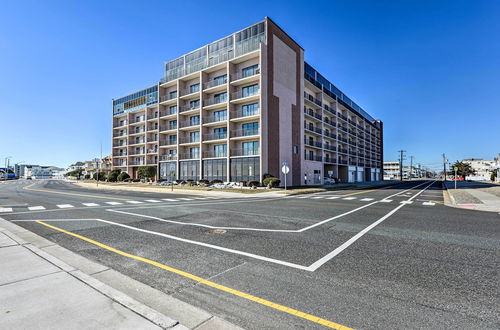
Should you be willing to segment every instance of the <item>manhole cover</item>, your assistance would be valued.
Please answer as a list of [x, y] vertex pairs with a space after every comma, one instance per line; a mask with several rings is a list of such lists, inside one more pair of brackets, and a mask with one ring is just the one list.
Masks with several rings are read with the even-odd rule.
[[209, 230], [205, 232], [204, 233], [208, 235], [223, 234], [227, 232], [226, 230], [220, 229], [212, 229], [214, 230]]

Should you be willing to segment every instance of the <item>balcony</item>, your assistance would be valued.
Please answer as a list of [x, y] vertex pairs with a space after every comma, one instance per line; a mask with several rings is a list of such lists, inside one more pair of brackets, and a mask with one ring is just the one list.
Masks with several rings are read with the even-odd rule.
[[151, 121], [158, 118], [159, 117], [157, 112], [155, 112], [152, 116], [148, 116], [147, 119], [147, 121]]
[[345, 132], [347, 132], [348, 131], [347, 127], [343, 126], [339, 124], [338, 127], [339, 129]]
[[180, 122], [179, 128], [199, 128], [200, 122], [199, 118], [198, 120], [187, 120]]
[[158, 162], [156, 158], [151, 158], [153, 159], [147, 159], [146, 162], [147, 165], [157, 165]]
[[124, 152], [113, 152], [113, 157], [122, 157], [127, 156], [127, 151], [122, 151]]
[[158, 126], [156, 125], [151, 125], [153, 126], [148, 126], [147, 129], [147, 131], [153, 131], [158, 130]]
[[194, 137], [189, 136], [188, 137], [182, 138], [179, 139], [179, 144], [192, 144], [199, 143], [200, 141], [200, 137], [198, 136], [192, 136]]
[[186, 88], [180, 91], [180, 98], [182, 99], [199, 96], [200, 90], [198, 85], [198, 88]]
[[338, 117], [343, 120], [346, 121], [349, 119], [344, 115], [340, 113], [338, 113]]
[[174, 161], [178, 159], [177, 154], [169, 154], [165, 155], [160, 155], [160, 161]]
[[147, 154], [155, 154], [159, 151], [158, 150], [153, 148], [154, 149], [149, 149], [147, 150]]
[[141, 140], [135, 140], [130, 142], [129, 145], [130, 146], [136, 145], [145, 144], [145, 140], [143, 139], [139, 139]]
[[350, 134], [354, 136], [357, 136], [357, 133], [353, 130], [350, 129], [348, 130], [349, 134]]
[[160, 117], [164, 117], [176, 115], [177, 113], [177, 109], [175, 108], [173, 109], [165, 109], [160, 111]]
[[348, 142], [347, 138], [346, 138], [339, 136], [338, 136], [337, 140], [342, 142], [347, 143]]
[[214, 141], [227, 139], [227, 132], [223, 132], [219, 133], [215, 133], [205, 134], [203, 136], [203, 141]]
[[128, 125], [128, 121], [127, 120], [123, 120], [123, 122], [122, 123], [118, 122], [115, 124], [114, 124], [113, 128], [117, 128], [124, 127], [127, 125]]
[[129, 155], [133, 156], [136, 155], [144, 155], [145, 153], [145, 151], [141, 149], [141, 150], [136, 151], [134, 150], [129, 152]]
[[203, 117], [204, 125], [207, 124], [212, 124], [206, 126], [216, 126], [217, 123], [219, 123], [223, 122], [227, 120], [227, 114], [225, 115], [218, 115], [214, 116], [214, 115], [209, 116], [205, 116]]
[[332, 108], [325, 104], [323, 106], [325, 110], [329, 112], [333, 115], [336, 115], [336, 113], [335, 109]]
[[349, 143], [350, 145], [357, 146], [356, 142], [354, 142], [354, 141], [349, 139]]
[[227, 94], [224, 94], [224, 96], [216, 97], [212, 97], [205, 100], [203, 100], [203, 105], [204, 109], [208, 109], [207, 110], [219, 107], [220, 106], [225, 106], [227, 102]]
[[333, 145], [327, 144], [325, 144], [324, 147], [324, 149], [332, 151], [337, 151], [337, 147]]
[[325, 117], [323, 120], [325, 124], [329, 125], [333, 127], [337, 127], [336, 126], [337, 123], [335, 121], [329, 120], [329, 119]]
[[338, 152], [346, 154], [348, 153], [348, 150], [344, 148], [341, 148], [339, 145], [337, 149], [338, 151]]
[[180, 107], [179, 113], [183, 113], [186, 112], [191, 111], [195, 112], [195, 110], [199, 110], [200, 108], [200, 106], [199, 101], [198, 103], [192, 104], [186, 104]]
[[241, 85], [259, 80], [260, 68], [255, 68], [257, 69], [243, 72], [238, 72], [230, 75], [231, 79], [230, 85]]
[[127, 166], [127, 162], [126, 161], [123, 161], [119, 162], [113, 162], [113, 166], [118, 167], [125, 167]]
[[252, 138], [259, 135], [260, 134], [260, 130], [258, 129], [238, 129], [236, 130], [232, 130], [231, 133], [231, 138], [243, 138], [250, 137]]
[[231, 94], [231, 103], [240, 103], [253, 101], [258, 99], [260, 90], [258, 87], [257, 89], [251, 90], [253, 91], [240, 90]]
[[166, 139], [168, 140], [160, 140], [160, 146], [176, 146], [177, 144], [177, 140], [170, 140]]
[[260, 109], [256, 109], [246, 110], [241, 109], [239, 110], [233, 111], [231, 117], [231, 121], [235, 122], [248, 120], [255, 119], [260, 115]]
[[312, 141], [308, 139], [304, 139], [304, 144], [311, 147], [318, 148], [322, 148], [323, 145], [322, 142], [316, 141]]
[[118, 137], [127, 136], [127, 132], [125, 131], [123, 132], [117, 132], [113, 133], [113, 137]]
[[323, 135], [330, 138], [335, 139], [337, 138], [337, 135], [333, 133], [329, 132], [325, 130], [323, 133]]
[[129, 166], [142, 166], [146, 164], [145, 161], [129, 161]]
[[322, 129], [318, 127], [315, 127], [311, 125], [306, 125], [308, 124], [304, 123], [304, 129], [310, 132], [321, 135], [322, 133]]
[[141, 118], [134, 119], [130, 121], [130, 125], [144, 122], [145, 120], [145, 118], [143, 117], [139, 117]]
[[307, 153], [305, 153], [305, 160], [313, 161], [317, 161], [322, 162], [322, 156], [314, 155], [310, 155]]
[[120, 142], [116, 143], [113, 143], [113, 147], [125, 147], [127, 146], [127, 142]]
[[227, 86], [226, 85], [228, 80], [227, 77], [223, 79], [212, 80], [205, 83], [204, 83], [203, 87], [204, 91], [209, 90], [212, 92], [216, 90], [225, 90]]
[[176, 124], [174, 125], [160, 125], [160, 132], [171, 131], [171, 130], [175, 130], [177, 129], [177, 125]]
[[129, 136], [130, 135], [142, 134], [146, 132], [147, 131], [143, 128], [139, 129], [131, 130], [129, 132]]
[[350, 166], [357, 166], [358, 162], [353, 160], [350, 160], [349, 163]]
[[347, 163], [347, 160], [343, 160], [341, 159], [337, 162], [342, 165], [347, 165], [348, 161]]
[[324, 156], [324, 162], [329, 163], [333, 163], [333, 164], [337, 163], [337, 160], [335, 158], [326, 156], [325, 158]]
[[156, 137], [157, 138], [153, 137], [148, 137], [147, 140], [148, 143], [158, 142], [158, 138]]
[[304, 114], [308, 115], [310, 117], [321, 121], [322, 120], [322, 116], [321, 114], [317, 112], [312, 109], [308, 109], [304, 107]]
[[222, 158], [227, 157], [227, 150], [221, 151], [216, 151], [212, 150], [210, 151], [204, 151], [203, 154], [203, 158]]
[[182, 160], [194, 159], [198, 159], [200, 158], [200, 154], [198, 153], [181, 153], [183, 154], [179, 154], [179, 159]]
[[160, 104], [165, 103], [175, 103], [174, 100], [176, 100], [177, 96], [177, 93], [173, 93], [172, 95], [169, 94], [160, 96]]
[[236, 149], [231, 149], [231, 156], [256, 156], [260, 155], [260, 153], [259, 149], [243, 149], [240, 148]]
[[305, 100], [310, 102], [312, 104], [317, 106], [322, 107], [322, 101], [316, 98], [312, 95], [307, 93], [308, 92], [304, 92], [304, 96]]

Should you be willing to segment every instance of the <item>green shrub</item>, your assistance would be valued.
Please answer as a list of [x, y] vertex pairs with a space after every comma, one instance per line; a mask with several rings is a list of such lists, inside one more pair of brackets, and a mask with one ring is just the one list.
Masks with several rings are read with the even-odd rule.
[[243, 180], [239, 182], [240, 186], [244, 186], [243, 187], [247, 186], [247, 181]]
[[97, 172], [93, 174], [93, 179], [96, 180], [97, 180], [98, 176], [99, 177], [99, 181], [104, 181], [106, 178], [106, 176], [104, 172], [101, 172], [97, 173]]
[[219, 184], [223, 183], [223, 181], [218, 179], [215, 179], [210, 182], [211, 185], [215, 184]]
[[130, 182], [136, 182], [134, 183], [141, 182], [141, 179], [134, 179]]
[[275, 187], [279, 186], [280, 182], [280, 179], [273, 177], [268, 177], [263, 180], [263, 185], [266, 186], [271, 187]]
[[260, 182], [258, 181], [253, 180], [251, 181], [250, 181], [246, 184], [250, 187], [256, 187], [260, 186]]
[[90, 179], [91, 175], [90, 174], [86, 174], [84, 177], [84, 179], [88, 179], [86, 180]]
[[133, 180], [131, 178], [127, 178], [122, 181], [124, 182], [130, 182]]
[[120, 181], [125, 181], [125, 180], [130, 178], [131, 177], [127, 174], [129, 173], [123, 172], [122, 172], [117, 176], [117, 180]]
[[121, 172], [121, 169], [118, 169], [111, 171], [108, 176], [108, 181], [110, 182], [114, 182], [118, 181], [118, 177]]
[[205, 179], [202, 179], [197, 182], [200, 184], [209, 184], [209, 181]]

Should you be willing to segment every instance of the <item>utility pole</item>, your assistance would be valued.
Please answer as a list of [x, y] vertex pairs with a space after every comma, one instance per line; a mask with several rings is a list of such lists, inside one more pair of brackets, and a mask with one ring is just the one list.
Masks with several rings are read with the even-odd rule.
[[444, 180], [446, 183], [446, 164], [447, 160], [445, 154], [443, 153], [442, 155], [443, 159], [443, 164], [444, 176]]
[[414, 156], [410, 156], [410, 171], [409, 176], [411, 181], [413, 170], [413, 162]]
[[399, 150], [398, 152], [400, 153], [400, 160], [399, 158], [400, 166], [400, 180], [403, 181], [403, 165], [404, 153], [407, 151], [403, 150]]

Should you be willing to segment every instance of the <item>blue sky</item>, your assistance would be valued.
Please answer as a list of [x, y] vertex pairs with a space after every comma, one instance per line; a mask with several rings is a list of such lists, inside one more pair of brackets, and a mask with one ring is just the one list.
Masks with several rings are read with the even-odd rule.
[[252, 1], [243, 6], [239, 1], [218, 2], [190, 1], [3, 1], [0, 13], [0, 157], [0, 167], [5, 156], [13, 156], [11, 161], [61, 166], [98, 156], [101, 142], [105, 155], [111, 151], [111, 99], [151, 85], [161, 78], [163, 63], [269, 16], [304, 48], [306, 60], [372, 115], [385, 121], [385, 160], [397, 160], [397, 150], [403, 149], [415, 157], [415, 162], [440, 169], [441, 153], [445, 152], [451, 161], [469, 157], [491, 158], [500, 152], [500, 1], [340, 1]]

